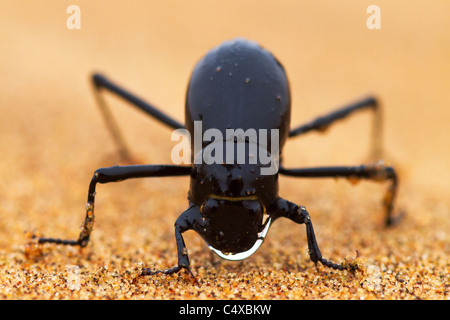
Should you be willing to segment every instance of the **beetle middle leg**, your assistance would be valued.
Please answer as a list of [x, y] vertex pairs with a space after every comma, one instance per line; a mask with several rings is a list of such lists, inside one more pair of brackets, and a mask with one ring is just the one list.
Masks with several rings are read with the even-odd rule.
[[115, 94], [131, 104], [148, 115], [158, 120], [162, 123], [174, 129], [185, 128], [182, 124], [178, 122], [162, 112], [152, 105], [114, 83], [101, 74], [94, 74], [92, 77], [95, 98], [108, 128], [111, 133], [114, 140], [117, 145], [120, 157], [128, 162], [133, 162], [132, 160], [131, 154], [120, 132], [119, 127], [108, 107], [101, 93], [102, 89], [105, 89]]
[[[171, 165], [134, 165], [130, 166], [115, 166], [96, 170], [91, 181], [89, 186], [88, 197], [86, 208], [86, 217], [81, 231], [77, 240], [67, 240], [63, 239], [39, 237], [37, 243], [53, 243], [58, 244], [84, 247], [88, 244], [95, 220], [94, 212], [96, 188], [97, 183], [103, 184], [113, 182], [117, 182], [133, 178], [161, 177], [172, 176], [187, 176], [191, 174], [191, 167]], [[192, 216], [187, 216], [189, 212], [192, 214], [192, 210], [188, 210], [176, 221], [175, 230], [179, 260], [179, 266], [163, 273], [172, 273], [177, 272], [183, 268], [188, 270], [192, 274], [189, 268], [189, 261], [183, 239], [181, 233], [189, 229], [192, 223]], [[143, 275], [149, 275], [150, 273], [144, 269]]]
[[377, 181], [383, 181], [390, 180], [391, 183], [384, 198], [384, 204], [386, 212], [385, 221], [385, 225], [387, 226], [395, 224], [401, 216], [393, 217], [393, 209], [398, 187], [398, 180], [397, 175], [393, 167], [387, 166], [381, 161], [371, 165], [349, 166], [322, 167], [310, 168], [286, 169], [280, 166], [279, 173], [289, 176], [312, 178], [343, 177], [353, 179], [367, 179]]

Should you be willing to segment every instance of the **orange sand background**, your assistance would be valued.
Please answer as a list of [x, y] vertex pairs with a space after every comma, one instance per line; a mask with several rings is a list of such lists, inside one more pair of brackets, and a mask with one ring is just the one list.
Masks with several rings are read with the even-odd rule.
[[[448, 1], [262, 1], [75, 1], [81, 9], [81, 30], [69, 30], [66, 25], [68, 1], [4, 1], [0, 3], [0, 250], [0, 299], [385, 299], [449, 299], [450, 128], [450, 5]], [[316, 267], [308, 258], [305, 229], [288, 221], [279, 221], [273, 225], [264, 244], [254, 256], [242, 262], [228, 262], [211, 255], [201, 238], [191, 231], [185, 235], [193, 270], [202, 283], [197, 286], [185, 272], [170, 277], [134, 278], [140, 267], [168, 268], [177, 264], [173, 222], [187, 206], [188, 178], [162, 178], [131, 181], [99, 186], [96, 204], [96, 222], [90, 244], [81, 252], [75, 248], [45, 246], [39, 255], [25, 257], [26, 231], [62, 238], [76, 238], [83, 218], [88, 185], [95, 168], [117, 164], [116, 149], [106, 129], [91, 92], [89, 76], [93, 71], [101, 71], [181, 121], [184, 117], [184, 95], [191, 70], [200, 57], [221, 42], [238, 36], [257, 41], [274, 53], [284, 65], [290, 78], [293, 102], [292, 125], [299, 124], [369, 93], [377, 94], [384, 106], [384, 143], [386, 160], [395, 165], [400, 175], [398, 206], [408, 213], [400, 226], [387, 230], [382, 227], [383, 212], [380, 202], [387, 185], [365, 182], [353, 186], [348, 181], [280, 178], [280, 196], [309, 208], [323, 256], [339, 262], [359, 251], [367, 266], [367, 273], [353, 275]], [[361, 114], [330, 128], [325, 135], [313, 133], [288, 142], [284, 151], [286, 166], [355, 165], [368, 161], [371, 118], [369, 114]], [[120, 122], [133, 153], [146, 164], [170, 164], [171, 131], [110, 95], [106, 98]], [[367, 7], [375, 3], [381, 8], [381, 30], [370, 30], [366, 27]], [[69, 279], [75, 280], [76, 287], [70, 286]], [[75, 279], [72, 266], [79, 271]]]

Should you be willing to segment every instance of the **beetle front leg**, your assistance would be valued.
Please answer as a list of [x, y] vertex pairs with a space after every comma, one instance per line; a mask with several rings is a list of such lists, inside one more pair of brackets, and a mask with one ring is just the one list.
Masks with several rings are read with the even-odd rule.
[[140, 275], [143, 276], [148, 276], [158, 274], [163, 274], [170, 275], [178, 272], [184, 269], [193, 277], [196, 283], [198, 283], [197, 279], [192, 272], [190, 268], [190, 263], [188, 255], [188, 251], [183, 238], [182, 233], [188, 230], [193, 230], [195, 225], [199, 223], [200, 219], [200, 212], [197, 206], [192, 206], [182, 214], [180, 216], [175, 223], [175, 236], [177, 248], [178, 258], [178, 266], [171, 268], [172, 269], [158, 270], [154, 271], [149, 268], [143, 268], [143, 269]]
[[280, 198], [278, 202], [278, 217], [284, 217], [289, 219], [299, 224], [305, 224], [307, 234], [308, 250], [310, 258], [315, 264], [317, 268], [317, 263], [319, 262], [325, 266], [337, 270], [347, 270], [354, 271], [358, 269], [358, 266], [350, 263], [342, 264], [338, 264], [331, 261], [323, 258], [317, 242], [312, 223], [310, 216], [305, 207], [297, 205], [286, 200]]
[[196, 282], [198, 282], [196, 278], [192, 272], [190, 268], [190, 264], [187, 249], [185, 245], [184, 240], [181, 234], [180, 227], [176, 225], [175, 229], [175, 233], [177, 246], [178, 258], [178, 265], [174, 267], [169, 269], [159, 270], [152, 270], [149, 268], [143, 268], [140, 276], [149, 276], [159, 274], [171, 275], [180, 271], [183, 269], [187, 270], [189, 274], [193, 277]]

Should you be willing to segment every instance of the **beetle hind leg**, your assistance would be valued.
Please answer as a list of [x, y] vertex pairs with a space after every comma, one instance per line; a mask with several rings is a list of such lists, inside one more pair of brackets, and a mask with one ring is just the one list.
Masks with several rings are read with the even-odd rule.
[[160, 111], [159, 109], [122, 87], [114, 83], [103, 75], [97, 73], [92, 75], [93, 92], [98, 106], [105, 121], [105, 123], [112, 136], [117, 146], [119, 155], [123, 163], [132, 164], [137, 162], [129, 148], [119, 128], [119, 126], [108, 106], [102, 94], [102, 91], [106, 90], [119, 97], [147, 115], [152, 117], [160, 122], [173, 129], [184, 128], [182, 124]]
[[380, 103], [376, 97], [369, 96], [339, 108], [327, 114], [318, 117], [313, 120], [296, 127], [290, 130], [289, 135], [290, 138], [302, 135], [311, 132], [324, 132], [332, 125], [361, 111], [365, 110], [369, 110], [373, 111], [373, 121], [371, 137], [371, 149], [369, 157], [372, 160], [377, 160], [383, 158], [382, 137], [382, 109]]

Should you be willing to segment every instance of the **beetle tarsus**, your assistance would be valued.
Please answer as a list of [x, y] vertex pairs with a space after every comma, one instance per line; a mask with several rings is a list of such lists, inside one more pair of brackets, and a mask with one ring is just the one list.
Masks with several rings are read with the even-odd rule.
[[141, 273], [140, 276], [149, 276], [153, 275], [160, 274], [170, 275], [179, 272], [182, 268], [179, 266], [177, 266], [170, 269], [160, 270], [152, 270], [149, 268], [143, 268]]
[[47, 243], [53, 243], [57, 244], [68, 245], [73, 246], [80, 245], [79, 240], [70, 240], [55, 238], [49, 238], [39, 237], [33, 236], [32, 239], [36, 239], [37, 237], [39, 245], [40, 244]]
[[341, 264], [337, 264], [323, 258], [320, 261], [324, 266], [337, 270], [343, 271], [345, 269], [343, 265]]

